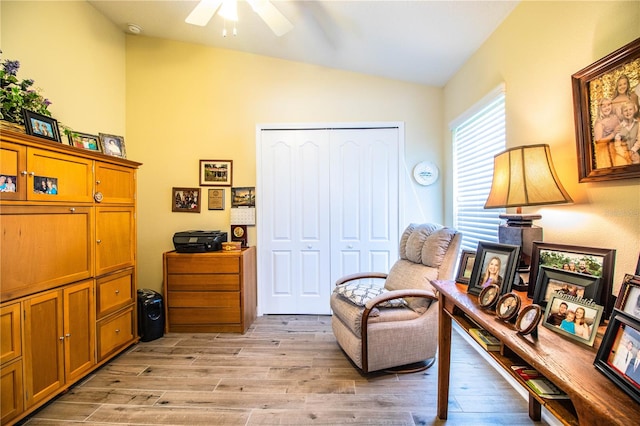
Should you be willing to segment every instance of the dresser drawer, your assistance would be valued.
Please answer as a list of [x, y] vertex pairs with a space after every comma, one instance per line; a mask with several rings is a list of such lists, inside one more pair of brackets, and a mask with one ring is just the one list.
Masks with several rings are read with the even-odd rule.
[[135, 332], [134, 313], [133, 306], [123, 312], [98, 322], [98, 328], [97, 332], [98, 338], [98, 359], [102, 360], [112, 353], [129, 343], [133, 342]]
[[169, 274], [167, 278], [169, 290], [180, 291], [240, 291], [240, 276], [237, 274]]
[[216, 308], [221, 307], [240, 307], [240, 296], [239, 292], [177, 292], [169, 291], [168, 304], [169, 307], [192, 307], [196, 308], [207, 307], [212, 307]]
[[97, 280], [97, 318], [100, 319], [134, 302], [134, 291], [133, 268], [129, 270], [103, 277]]
[[238, 256], [210, 256], [205, 253], [200, 255], [196, 254], [185, 256], [168, 256], [167, 261], [167, 272], [170, 274], [189, 274], [195, 271], [202, 274], [238, 274], [240, 271], [240, 260]]
[[239, 325], [241, 322], [241, 312], [239, 307], [217, 308], [173, 308], [169, 307], [169, 313], [171, 320], [170, 331], [178, 331], [171, 328], [183, 325], [199, 325], [203, 326], [221, 324], [230, 324]]

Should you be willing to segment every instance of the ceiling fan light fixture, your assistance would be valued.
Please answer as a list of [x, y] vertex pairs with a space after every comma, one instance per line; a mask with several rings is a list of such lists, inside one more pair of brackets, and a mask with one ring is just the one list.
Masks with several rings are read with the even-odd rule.
[[219, 9], [218, 14], [227, 20], [234, 21], [238, 21], [237, 4], [237, 0], [223, 0], [222, 4]]

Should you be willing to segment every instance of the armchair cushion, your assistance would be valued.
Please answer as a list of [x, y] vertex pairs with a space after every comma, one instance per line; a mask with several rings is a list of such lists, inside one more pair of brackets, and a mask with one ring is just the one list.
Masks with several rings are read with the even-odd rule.
[[[364, 306], [367, 302], [375, 297], [387, 292], [389, 291], [383, 287], [374, 284], [358, 282], [353, 282], [336, 286], [333, 292], [357, 306]], [[379, 307], [387, 307], [394, 308], [407, 306], [403, 299], [392, 299], [378, 304]]]

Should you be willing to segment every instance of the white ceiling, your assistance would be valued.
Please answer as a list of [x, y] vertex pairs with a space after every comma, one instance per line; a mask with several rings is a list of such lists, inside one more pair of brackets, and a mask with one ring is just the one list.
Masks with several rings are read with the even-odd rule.
[[[244, 0], [239, 2], [238, 36], [222, 36], [223, 18], [215, 15], [206, 27], [193, 26], [183, 22], [199, 1], [165, 0], [127, 1], [109, 0], [88, 0], [96, 9], [125, 32], [131, 23], [143, 27], [142, 35], [225, 48], [411, 82], [441, 87], [452, 77], [459, 68], [481, 45], [517, 5], [518, 1], [477, 0], [349, 1], [272, 0], [274, 4], [294, 25], [293, 30], [278, 38]], [[231, 26], [228, 22], [227, 29], [230, 33]]]

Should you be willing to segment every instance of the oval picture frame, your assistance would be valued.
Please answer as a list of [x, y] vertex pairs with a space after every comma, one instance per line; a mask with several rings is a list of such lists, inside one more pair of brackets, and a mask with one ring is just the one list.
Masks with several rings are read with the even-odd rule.
[[520, 312], [517, 318], [515, 326], [519, 334], [526, 335], [532, 333], [537, 327], [541, 319], [542, 315], [542, 310], [540, 306], [536, 304], [532, 304], [523, 308]]
[[500, 287], [495, 284], [491, 284], [484, 288], [483, 288], [478, 297], [479, 305], [484, 308], [489, 309], [494, 306], [496, 302], [500, 296]]
[[503, 295], [498, 299], [496, 306], [496, 315], [504, 321], [509, 321], [516, 317], [520, 309], [521, 303], [522, 303], [520, 297], [515, 293], [511, 292]]

